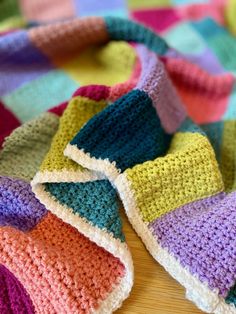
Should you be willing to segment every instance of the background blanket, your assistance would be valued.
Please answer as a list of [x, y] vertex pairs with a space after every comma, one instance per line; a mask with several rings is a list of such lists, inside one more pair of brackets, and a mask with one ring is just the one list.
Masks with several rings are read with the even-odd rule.
[[[96, 277], [99, 283], [100, 295], [92, 294], [94, 281], [89, 282], [90, 288], [83, 293], [84, 311], [98, 307], [97, 300], [106, 298], [112, 286], [120, 283], [121, 277], [126, 280], [124, 266], [132, 272], [129, 254], [125, 243], [124, 250], [128, 257], [121, 262], [79, 234], [73, 234], [75, 230], [46, 211], [45, 207], [34, 198], [29, 183], [38, 170], [59, 170], [59, 183], [65, 171], [83, 169], [82, 165], [77, 165], [63, 157], [63, 148], [93, 115], [134, 87], [140, 72], [140, 58], [133, 45], [123, 42], [111, 42], [105, 45], [92, 47], [80, 52], [80, 44], [75, 35], [77, 26], [69, 21], [74, 18], [94, 15], [128, 17], [150, 27], [157, 33], [161, 35], [172, 49], [161, 58], [167, 72], [188, 115], [201, 129], [208, 138], [214, 150], [226, 192], [233, 192], [236, 186], [235, 173], [235, 121], [236, 117], [235, 90], [236, 49], [235, 32], [235, 1], [202, 1], [197, 3], [190, 1], [96, 1], [60, 1], [60, 5], [55, 1], [10, 1], [4, 0], [0, 4], [0, 145], [4, 144], [1, 154], [0, 172], [1, 178], [1, 223], [30, 233], [20, 233], [18, 254], [24, 264], [24, 256], [25, 244], [32, 252], [41, 252], [44, 243], [50, 242], [50, 249], [46, 252], [48, 260], [58, 260], [58, 256], [54, 257], [52, 233], [62, 243], [59, 249], [61, 256], [61, 266], [67, 259], [67, 253], [75, 263], [66, 264], [72, 272], [81, 267], [81, 272], [78, 276], [83, 276], [84, 272], [83, 263], [77, 264], [76, 250], [83, 246], [83, 259], [92, 254], [99, 256], [97, 264], [107, 261], [110, 266], [104, 270], [103, 277]], [[3, 290], [1, 300], [7, 299], [16, 312], [19, 307], [24, 312], [32, 312], [44, 300], [40, 298], [32, 302], [16, 277], [21, 277], [21, 269], [11, 266], [16, 278], [6, 267], [0, 266], [0, 278], [6, 288], [10, 281], [25, 302], [12, 302], [15, 297], [14, 291], [9, 294], [7, 288]], [[104, 91], [97, 91], [97, 98], [91, 100], [92, 112], [83, 118], [84, 111], [79, 112], [81, 119], [75, 126], [65, 118], [71, 107], [74, 97], [89, 97], [79, 90], [75, 93], [79, 86], [91, 84], [114, 85], [109, 95]], [[102, 176], [99, 187], [93, 184], [88, 188], [82, 189], [63, 179], [65, 185], [58, 187], [47, 178], [43, 183], [51, 194], [59, 199], [60, 190], [69, 189], [75, 194], [79, 190], [84, 197], [93, 190], [103, 195], [108, 196], [104, 204], [99, 204], [98, 209], [112, 203], [114, 212], [118, 211], [119, 205], [112, 186]], [[165, 227], [169, 222], [164, 219], [157, 223], [153, 222], [152, 228], [171, 250], [171, 245], [162, 234], [169, 234]], [[125, 238], [121, 228], [121, 223], [117, 214], [113, 218], [115, 223], [109, 227], [111, 232], [124, 243]], [[52, 40], [61, 36], [62, 41], [56, 41], [56, 48], [47, 44], [46, 35], [40, 25], [52, 27]], [[87, 37], [91, 41], [106, 42], [106, 38], [94, 38], [89, 29], [80, 39], [86, 43]], [[221, 290], [227, 302], [235, 303], [234, 289], [229, 292]], [[46, 286], [51, 274], [57, 276], [55, 268], [49, 269], [44, 279], [36, 278]], [[223, 206], [222, 183], [220, 178], [219, 185], [213, 189]], [[64, 310], [68, 313], [73, 307], [73, 298], [82, 297], [75, 294], [69, 298]], [[173, 151], [185, 142], [185, 137], [177, 137], [176, 144], [173, 144]], [[14, 191], [21, 189], [25, 198], [15, 200]], [[18, 232], [10, 230], [11, 242], [19, 237]], [[56, 287], [49, 297], [57, 305]], [[54, 233], [49, 227], [53, 225], [53, 229], [64, 229], [64, 234]], [[19, 203], [23, 211], [12, 217], [9, 212], [15, 214]], [[48, 161], [43, 159], [50, 146], [51, 155]], [[2, 311], [9, 311], [5, 301], [1, 301]], [[72, 133], [65, 135], [69, 122], [72, 127]], [[65, 139], [63, 144], [58, 142], [54, 145], [56, 137]], [[106, 227], [107, 222], [102, 219], [98, 228]], [[65, 23], [65, 28], [56, 27], [57, 21]], [[28, 293], [35, 294], [35, 290], [26, 285]], [[69, 243], [76, 240], [77, 244], [71, 247]], [[48, 307], [46, 313], [51, 313], [54, 309]], [[3, 227], [0, 234], [5, 242]], [[28, 244], [32, 239], [36, 241], [33, 246]], [[182, 133], [189, 132], [189, 125]], [[79, 284], [76, 280], [69, 287]], [[24, 205], [30, 200], [30, 207]], [[32, 219], [27, 219], [29, 211]], [[45, 233], [45, 237], [41, 238], [41, 232]], [[28, 282], [25, 275], [23, 282]], [[89, 220], [93, 221], [94, 217], [90, 216]], [[233, 197], [229, 201], [235, 203]], [[8, 210], [4, 207], [7, 202]]]

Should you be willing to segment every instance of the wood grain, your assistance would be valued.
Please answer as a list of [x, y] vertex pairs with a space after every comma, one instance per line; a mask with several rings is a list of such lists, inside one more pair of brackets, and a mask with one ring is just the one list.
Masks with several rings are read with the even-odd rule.
[[185, 299], [185, 293], [184, 288], [169, 275], [151, 256], [147, 251], [139, 238], [133, 230], [123, 213], [122, 215], [124, 226], [124, 232], [133, 257], [135, 272], [135, 282], [129, 298], [125, 301], [120, 309], [115, 313], [120, 314], [188, 314], [202, 314], [203, 312], [197, 309], [195, 305]]

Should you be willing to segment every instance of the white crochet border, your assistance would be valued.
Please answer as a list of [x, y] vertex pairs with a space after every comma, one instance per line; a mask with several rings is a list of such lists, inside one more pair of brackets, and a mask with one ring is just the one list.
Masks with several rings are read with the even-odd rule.
[[63, 154], [68, 157], [87, 168], [96, 171], [103, 172], [117, 190], [122, 201], [128, 218], [134, 229], [143, 242], [153, 258], [159, 262], [172, 277], [176, 279], [186, 290], [186, 298], [193, 302], [202, 310], [208, 313], [223, 314], [236, 314], [236, 308], [231, 304], [227, 304], [223, 298], [219, 296], [217, 292], [209, 289], [206, 283], [202, 283], [196, 276], [191, 274], [189, 270], [181, 266], [180, 262], [158, 243], [148, 226], [149, 225], [143, 222], [140, 216], [139, 211], [131, 185], [124, 172], [122, 175], [117, 168], [115, 162], [110, 163], [108, 159], [104, 160], [92, 157], [87, 153], [79, 149], [74, 145], [68, 144]]
[[114, 162], [111, 163], [108, 159], [96, 159], [95, 157], [91, 157], [89, 153], [85, 153], [83, 149], [78, 149], [75, 145], [71, 145], [69, 142], [66, 147], [64, 151], [64, 155], [68, 157], [84, 167], [94, 171], [99, 172], [105, 175], [107, 179], [109, 179], [112, 184], [116, 178], [120, 173], [121, 171], [116, 167], [116, 163]]
[[[112, 234], [95, 226], [92, 225], [89, 221], [74, 214], [72, 209], [62, 205], [52, 196], [45, 190], [43, 183], [48, 182], [43, 179], [50, 177], [50, 182], [56, 182], [53, 179], [53, 173], [48, 176], [48, 171], [45, 178], [43, 173], [38, 173], [31, 183], [32, 189], [36, 196], [45, 207], [54, 214], [65, 222], [71, 225], [88, 238], [99, 246], [102, 247], [116, 257], [120, 259], [125, 268], [125, 276], [121, 278], [120, 282], [114, 285], [111, 293], [109, 293], [105, 300], [100, 301], [98, 309], [92, 309], [90, 313], [99, 314], [107, 314], [111, 313], [120, 307], [123, 302], [129, 295], [133, 285], [134, 269], [131, 254], [126, 243], [121, 242], [119, 239], [115, 239]], [[84, 182], [91, 181], [89, 180], [94, 177], [92, 173], [91, 177], [87, 175], [81, 179], [78, 172], [73, 179], [78, 178], [77, 182]], [[60, 178], [56, 181], [59, 182]]]
[[56, 170], [52, 171], [45, 171], [36, 173], [36, 174], [31, 182], [31, 185], [35, 185], [43, 183], [58, 183], [65, 182], [70, 183], [75, 182], [73, 183], [79, 182], [84, 183], [82, 182], [94, 181], [98, 180], [107, 179], [106, 176], [101, 173], [95, 172], [96, 171], [91, 171], [86, 169], [82, 171], [79, 171], [67, 170], [64, 169], [60, 171]]
[[208, 313], [223, 314], [236, 314], [236, 309], [233, 305], [225, 303], [225, 300], [217, 294], [217, 291], [210, 290], [207, 285], [203, 283], [195, 276], [190, 273], [188, 269], [184, 268], [176, 258], [169, 253], [167, 249], [162, 248], [153, 235], [147, 224], [144, 223], [141, 218], [136, 203], [134, 194], [130, 183], [124, 172], [116, 179], [114, 183], [119, 193], [120, 197], [123, 202], [129, 220], [137, 233], [144, 243], [146, 247], [151, 254], [165, 269], [174, 278], [182, 285], [186, 288], [186, 298], [193, 302], [202, 310]]

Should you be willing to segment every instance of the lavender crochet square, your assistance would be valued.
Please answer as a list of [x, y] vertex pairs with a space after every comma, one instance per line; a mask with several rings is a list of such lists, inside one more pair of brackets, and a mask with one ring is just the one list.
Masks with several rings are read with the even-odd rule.
[[54, 68], [49, 59], [40, 52], [31, 42], [28, 36], [26, 31], [16, 31], [0, 37], [0, 83], [0, 96], [7, 94], [14, 90], [18, 87], [27, 82], [33, 80], [38, 77], [46, 73]]
[[226, 196], [222, 193], [199, 201], [194, 202], [179, 208], [174, 211], [167, 214], [149, 224], [152, 231], [158, 242], [180, 261], [181, 265], [197, 276], [201, 282], [207, 283], [210, 289], [217, 289], [222, 297], [226, 297], [230, 288], [234, 285], [236, 278], [236, 240], [235, 236], [236, 224], [236, 191]]
[[0, 226], [11, 226], [23, 231], [27, 231], [33, 228], [43, 217], [47, 211], [45, 207], [36, 199], [34, 193], [32, 192], [30, 184], [22, 180], [16, 179], [0, 176]]

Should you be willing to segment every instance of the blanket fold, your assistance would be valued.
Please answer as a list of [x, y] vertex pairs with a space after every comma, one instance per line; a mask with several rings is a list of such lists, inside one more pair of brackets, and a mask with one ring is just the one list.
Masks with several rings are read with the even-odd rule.
[[[236, 314], [236, 259], [235, 232], [236, 228], [235, 155], [235, 120], [226, 115], [233, 104], [225, 101], [233, 89], [234, 73], [209, 74], [197, 64], [192, 65], [189, 58], [184, 59], [184, 54], [171, 47], [163, 38], [141, 24], [117, 17], [90, 17], [65, 21], [33, 28], [23, 32], [14, 34], [4, 44], [1, 53], [14, 39], [23, 41], [23, 45], [5, 58], [11, 66], [18, 60], [28, 63], [22, 54], [30, 46], [29, 56], [40, 61], [44, 69], [75, 57], [78, 51], [91, 45], [107, 43], [112, 40], [122, 40], [132, 42], [134, 57], [132, 74], [125, 82], [110, 86], [96, 84], [79, 87], [60, 104], [16, 129], [4, 140], [0, 155], [0, 278], [5, 288], [0, 294], [0, 307], [5, 311], [4, 302], [10, 302], [15, 289], [22, 297], [21, 305], [17, 300], [13, 305], [26, 313], [52, 314], [57, 313], [113, 313], [129, 295], [134, 281], [134, 273], [132, 257], [123, 231], [120, 211], [122, 207], [134, 229], [150, 253], [186, 290], [186, 297], [207, 313], [224, 314]], [[215, 35], [220, 29], [213, 31], [211, 21], [193, 24], [201, 35], [206, 27], [211, 29], [207, 36]], [[205, 107], [198, 116], [197, 108], [203, 99]], [[12, 281], [12, 291], [6, 293], [8, 280]], [[30, 114], [26, 109], [22, 114], [22, 122]], [[216, 100], [215, 112], [212, 106]], [[214, 97], [209, 101], [211, 92]]]

